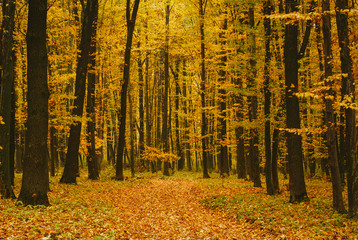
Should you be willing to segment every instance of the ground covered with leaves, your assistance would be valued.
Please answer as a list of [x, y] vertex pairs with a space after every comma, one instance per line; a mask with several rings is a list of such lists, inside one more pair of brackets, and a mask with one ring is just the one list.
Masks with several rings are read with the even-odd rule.
[[[265, 194], [264, 188], [253, 188], [250, 182], [238, 180], [233, 176], [222, 180], [214, 174], [212, 179], [201, 179], [199, 173], [182, 172], [168, 178], [164, 178], [159, 175], [138, 174], [136, 178], [130, 178], [122, 182], [111, 180], [112, 171], [102, 172], [102, 178], [98, 181], [91, 181], [87, 180], [84, 172], [79, 179], [77, 185], [58, 184], [59, 176], [51, 179], [49, 198], [52, 206], [46, 207], [17, 206], [13, 200], [0, 200], [0, 239], [188, 239], [313, 239], [354, 239], [358, 234], [358, 225], [357, 220], [348, 219], [345, 215], [336, 214], [331, 208], [329, 183], [322, 180], [310, 180], [307, 184], [311, 201], [299, 204], [288, 204], [288, 194], [287, 189], [283, 188], [282, 194], [272, 197]], [[15, 192], [20, 190], [18, 174]]]

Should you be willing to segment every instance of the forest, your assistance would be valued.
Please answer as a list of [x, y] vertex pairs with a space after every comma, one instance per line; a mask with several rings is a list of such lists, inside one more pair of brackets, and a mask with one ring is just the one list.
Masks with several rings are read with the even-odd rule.
[[355, 0], [69, 0], [0, 0], [0, 177], [0, 237], [24, 239], [196, 239], [355, 239], [358, 235], [358, 179], [355, 80], [358, 75], [358, 8]]

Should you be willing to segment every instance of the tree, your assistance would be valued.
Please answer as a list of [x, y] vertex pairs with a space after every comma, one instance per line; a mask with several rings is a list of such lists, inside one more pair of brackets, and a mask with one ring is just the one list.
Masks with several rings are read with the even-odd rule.
[[70, 134], [69, 138], [64, 171], [60, 181], [62, 183], [76, 183], [76, 178], [78, 175], [78, 157], [80, 141], [81, 129], [82, 124], [81, 120], [83, 113], [84, 102], [86, 86], [86, 79], [90, 54], [91, 45], [92, 43], [96, 17], [96, 10], [98, 3], [96, 0], [88, 0], [84, 12], [84, 16], [82, 25], [81, 38], [79, 48], [76, 73], [75, 94], [74, 108], [71, 114], [80, 119], [76, 119], [77, 122], [72, 124], [70, 128]]
[[119, 133], [117, 154], [116, 171], [116, 177], [115, 175], [116, 180], [124, 180], [123, 169], [123, 162], [125, 143], [125, 133], [126, 119], [127, 101], [128, 87], [130, 80], [130, 72], [131, 50], [134, 30], [135, 28], [136, 19], [139, 6], [140, 0], [135, 0], [132, 12], [131, 14], [130, 0], [126, 0], [126, 14], [127, 34], [126, 45], [124, 57], [124, 61], [123, 80], [121, 84], [122, 86], [120, 96], [121, 96], [120, 103], [120, 109], [118, 119], [119, 117]]
[[338, 158], [336, 141], [337, 137], [335, 128], [336, 128], [333, 104], [334, 95], [333, 86], [333, 81], [329, 78], [332, 77], [333, 71], [332, 58], [333, 60], [331, 41], [331, 26], [330, 5], [330, 0], [322, 0], [322, 9], [323, 13], [322, 18], [323, 40], [324, 66], [325, 80], [325, 84], [328, 88], [325, 98], [324, 97], [325, 103], [326, 112], [325, 114], [326, 118], [327, 136], [328, 158], [330, 166], [331, 172], [333, 195], [333, 208], [339, 212], [343, 213], [346, 211], [344, 206], [342, 194], [341, 178], [338, 163]]
[[[298, 19], [288, 19], [285, 26], [284, 53], [285, 79], [286, 123], [287, 130], [286, 135], [289, 180], [290, 200], [292, 202], [300, 202], [307, 199], [307, 195], [304, 176], [303, 165], [302, 137], [298, 131], [300, 128], [300, 114], [298, 97], [294, 94], [298, 92]], [[285, 0], [286, 8], [286, 14], [297, 12], [299, 3], [298, 0]]]
[[[163, 113], [162, 132], [162, 142], [164, 149], [164, 153], [169, 153], [169, 142], [168, 115], [169, 93], [169, 22], [170, 8], [170, 4], [169, 0], [166, 1], [165, 14], [165, 35], [164, 58], [164, 85], [163, 106], [163, 110], [162, 115]], [[164, 160], [164, 164], [163, 171], [164, 176], [168, 176], [170, 175], [169, 170], [169, 162]]]
[[344, 104], [345, 120], [345, 137], [344, 141], [345, 145], [345, 155], [347, 167], [347, 176], [348, 198], [348, 211], [350, 216], [358, 217], [358, 177], [356, 157], [356, 113], [353, 106], [355, 103], [355, 82], [353, 76], [353, 65], [349, 44], [348, 14], [348, 0], [336, 0], [336, 19], [340, 52], [342, 79], [341, 95], [342, 97], [342, 104]]
[[201, 82], [200, 86], [201, 106], [202, 116], [201, 121], [201, 128], [202, 148], [203, 170], [203, 178], [210, 178], [208, 172], [207, 141], [206, 137], [207, 131], [207, 125], [206, 108], [205, 110], [206, 102], [205, 92], [206, 86], [206, 79], [205, 56], [205, 34], [204, 30], [205, 26], [205, 11], [207, 3], [207, 0], [199, 0], [199, 15], [200, 21], [199, 19], [200, 29], [200, 44], [201, 48], [200, 52], [201, 56], [200, 61], [201, 59]]
[[219, 83], [220, 85], [218, 91], [220, 102], [219, 101], [220, 116], [218, 116], [218, 136], [220, 143], [220, 150], [218, 160], [220, 168], [220, 172], [221, 176], [229, 175], [229, 170], [228, 149], [226, 141], [227, 139], [227, 113], [226, 115], [227, 107], [227, 101], [226, 97], [227, 93], [225, 89], [224, 90], [224, 85], [226, 81], [227, 76], [226, 71], [227, 59], [226, 46], [227, 42], [226, 37], [226, 33], [228, 28], [226, 4], [222, 7], [225, 9], [223, 12], [224, 17], [221, 29], [220, 37], [221, 51], [220, 55], [221, 55], [219, 71]]
[[27, 60], [28, 66], [27, 70], [28, 84], [27, 100], [28, 106], [28, 112], [25, 147], [25, 155], [23, 169], [22, 185], [18, 200], [25, 205], [49, 205], [49, 201], [47, 196], [49, 181], [47, 147], [48, 123], [48, 102], [49, 92], [47, 84], [47, 51], [46, 47], [47, 9], [47, 1], [41, 0], [29, 0], [28, 25], [26, 38], [27, 46]]
[[264, 97], [265, 101], [264, 105], [265, 123], [265, 152], [266, 162], [265, 166], [266, 184], [267, 193], [272, 196], [274, 193], [272, 174], [272, 163], [271, 140], [271, 123], [270, 119], [271, 107], [271, 101], [270, 78], [270, 70], [271, 52], [270, 48], [271, 42], [271, 22], [270, 17], [272, 10], [272, 5], [271, 0], [266, 0], [264, 3], [264, 9], [263, 9], [265, 16], [264, 20], [265, 38], [265, 54], [264, 77]]
[[[255, 27], [255, 22], [254, 7], [250, 5], [249, 10], [249, 24], [252, 32], [250, 33], [249, 42], [250, 55], [249, 64], [248, 82], [248, 86], [251, 91], [249, 98], [248, 96], [249, 106], [249, 118], [250, 122], [256, 123], [258, 116], [258, 104], [257, 95], [255, 94], [255, 90], [257, 78], [257, 71], [256, 66], [257, 62], [255, 58], [256, 50], [256, 39], [255, 34], [253, 31]], [[254, 127], [250, 129], [249, 148], [250, 165], [251, 173], [251, 179], [254, 183], [254, 187], [261, 187], [259, 154], [258, 144], [259, 144], [258, 127]]]
[[13, 42], [14, 22], [16, 1], [9, 0], [11, 1], [4, 1], [2, 6], [4, 15], [3, 18], [0, 39], [1, 44], [0, 47], [0, 56], [2, 60], [0, 63], [0, 87], [1, 91], [0, 106], [0, 116], [2, 117], [0, 125], [0, 194], [6, 198], [14, 198], [15, 196], [12, 189], [11, 162], [11, 140], [13, 140], [11, 136], [11, 125], [14, 120], [12, 117], [12, 104], [14, 84], [14, 67]]
[[97, 158], [96, 149], [95, 135], [96, 125], [95, 102], [95, 83], [97, 74], [95, 69], [96, 65], [96, 39], [97, 31], [98, 9], [98, 0], [94, 0], [94, 10], [93, 8], [94, 13], [93, 28], [90, 48], [89, 53], [89, 67], [90, 67], [87, 78], [88, 78], [87, 91], [87, 114], [89, 118], [87, 125], [87, 149], [88, 157], [87, 155], [88, 173], [88, 178], [92, 180], [97, 180], [99, 177], [99, 163]]

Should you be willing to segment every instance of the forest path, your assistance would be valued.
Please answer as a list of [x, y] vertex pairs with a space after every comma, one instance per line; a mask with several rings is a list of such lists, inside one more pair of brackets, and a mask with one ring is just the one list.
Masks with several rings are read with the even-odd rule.
[[248, 225], [240, 223], [232, 217], [220, 211], [214, 211], [206, 208], [199, 202], [205, 198], [205, 192], [203, 188], [199, 186], [197, 182], [188, 180], [150, 179], [149, 182], [134, 186], [130, 186], [118, 189], [117, 198], [112, 200], [108, 199], [113, 205], [118, 213], [121, 235], [122, 238], [138, 239], [266, 239], [270, 238], [266, 233], [262, 232], [258, 229], [253, 229]]
[[[0, 200], [0, 239], [107, 239], [162, 239], [270, 239], [275, 237], [257, 227], [238, 220], [223, 211], [208, 209], [200, 202], [215, 195], [226, 194], [225, 191], [231, 191], [229, 187], [223, 187], [220, 183], [213, 186], [204, 185], [210, 180], [197, 179], [193, 180], [184, 180], [153, 178], [129, 179], [122, 181], [114, 181], [109, 178], [97, 181], [89, 181], [83, 173], [76, 184], [78, 185], [58, 184], [59, 176], [51, 180], [49, 196], [51, 206], [47, 207], [15, 206], [15, 200]], [[20, 175], [17, 175], [15, 191], [17, 195], [20, 188]]]

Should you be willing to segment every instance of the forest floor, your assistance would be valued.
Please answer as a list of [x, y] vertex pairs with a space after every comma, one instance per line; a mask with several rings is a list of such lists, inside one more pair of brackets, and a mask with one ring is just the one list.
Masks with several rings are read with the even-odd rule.
[[[102, 171], [100, 181], [87, 181], [85, 171], [80, 178], [77, 185], [58, 184], [59, 176], [51, 179], [49, 197], [51, 206], [47, 207], [16, 206], [14, 200], [0, 200], [0, 239], [357, 239], [358, 233], [358, 225], [357, 220], [348, 219], [346, 215], [341, 215], [334, 212], [331, 207], [330, 196], [330, 183], [320, 179], [313, 179], [308, 181], [308, 193], [311, 199], [309, 203], [293, 204], [288, 203], [287, 182], [284, 182], [281, 195], [275, 196], [267, 196], [264, 188], [253, 188], [250, 182], [236, 179], [234, 175], [225, 179], [221, 179], [214, 173], [211, 179], [200, 179], [200, 173], [180, 172], [169, 178], [164, 178], [159, 174], [137, 174], [137, 178], [129, 178], [121, 183], [110, 179], [114, 171]], [[17, 174], [15, 192], [18, 193], [20, 186], [20, 175]]]

